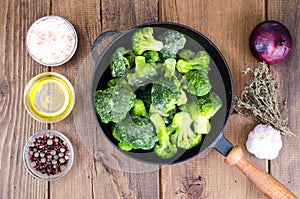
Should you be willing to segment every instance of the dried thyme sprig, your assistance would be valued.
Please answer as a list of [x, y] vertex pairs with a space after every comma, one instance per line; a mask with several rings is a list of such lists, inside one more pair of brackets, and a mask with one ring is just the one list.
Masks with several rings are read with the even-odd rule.
[[263, 63], [262, 62], [262, 66], [253, 70], [249, 68], [244, 72], [245, 75], [251, 71], [253, 75], [253, 78], [246, 86], [240, 97], [235, 96], [235, 100], [234, 109], [239, 113], [247, 117], [253, 118], [257, 122], [270, 125], [279, 130], [284, 135], [295, 135], [288, 129], [288, 118], [283, 119], [280, 108], [278, 100], [277, 89], [277, 82], [272, 76], [270, 72], [267, 64]]

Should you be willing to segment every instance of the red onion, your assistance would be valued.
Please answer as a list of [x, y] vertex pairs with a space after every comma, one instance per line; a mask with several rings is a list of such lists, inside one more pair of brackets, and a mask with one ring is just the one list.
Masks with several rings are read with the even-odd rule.
[[290, 52], [292, 45], [292, 40], [291, 35], [288, 29], [281, 23], [277, 21], [265, 21], [258, 24], [253, 30], [250, 35], [249, 44], [250, 50], [253, 56], [259, 61], [263, 61], [269, 65], [276, 64], [283, 61]]

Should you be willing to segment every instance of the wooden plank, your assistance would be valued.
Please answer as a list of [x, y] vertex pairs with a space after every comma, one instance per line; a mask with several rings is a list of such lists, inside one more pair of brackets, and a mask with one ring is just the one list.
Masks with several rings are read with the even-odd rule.
[[293, 137], [283, 136], [283, 147], [278, 158], [271, 162], [271, 174], [277, 178], [294, 193], [300, 198], [300, 150], [299, 152], [300, 144], [299, 132], [300, 126], [297, 115], [300, 107], [299, 100], [300, 95], [299, 90], [300, 83], [299, 78], [300, 69], [299, 68], [299, 52], [298, 41], [300, 37], [298, 33], [300, 28], [298, 21], [299, 17], [300, 2], [290, 0], [286, 1], [269, 1], [268, 6], [268, 11], [267, 15], [269, 20], [277, 20], [284, 24], [290, 31], [293, 41], [293, 47], [290, 55], [285, 61], [277, 65], [271, 66], [272, 71], [275, 75], [280, 85], [280, 96], [282, 100], [286, 99], [287, 105], [290, 129], [297, 137]]
[[140, 24], [154, 21], [158, 21], [158, 0], [149, 1], [151, 0], [139, 1], [134, 0], [126, 1], [125, 1], [102, 0], [102, 25], [104, 31], [110, 30], [114, 30], [121, 31], [127, 30], [135, 26]]
[[[51, 129], [59, 130], [60, 131], [69, 137], [73, 145], [75, 154], [75, 158], [73, 167], [67, 175], [58, 181], [50, 183], [50, 196], [53, 198], [62, 198], [66, 197], [73, 198], [93, 198], [97, 196], [96, 187], [94, 191], [94, 182], [98, 181], [99, 176], [97, 176], [95, 162], [92, 155], [87, 151], [76, 131], [73, 112], [68, 117], [61, 122], [51, 125]], [[100, 18], [100, 1], [88, 0], [83, 3], [79, 1], [52, 1], [52, 7], [51, 14], [63, 17], [70, 21], [76, 30], [78, 37], [78, 48], [73, 58], [65, 64], [59, 67], [52, 68], [51, 71], [58, 72], [68, 78], [73, 85], [75, 85], [76, 74], [81, 64], [90, 51], [93, 40], [101, 30], [99, 22]], [[78, 105], [76, 100], [75, 105], [76, 107]], [[102, 184], [106, 184], [104, 179]]]
[[[140, 24], [152, 21], [158, 21], [158, 0], [152, 0], [138, 1], [140, 0], [123, 1], [103, 0], [101, 6], [102, 4], [102, 26], [103, 30], [112, 30], [123, 31], [133, 27]], [[159, 198], [159, 174], [158, 170], [150, 172], [137, 174], [131, 173], [125, 173], [116, 171], [114, 178], [120, 180], [115, 182], [120, 187], [118, 193], [128, 193], [128, 189], [130, 194], [123, 195], [119, 198]], [[133, 164], [132, 167], [137, 167], [138, 164]], [[148, 165], [142, 165], [140, 166], [148, 168]], [[121, 174], [121, 178], [117, 176]]]
[[[96, 134], [89, 137], [85, 137], [80, 140], [79, 135], [85, 132], [77, 132], [78, 128], [78, 124], [75, 125], [73, 121], [77, 121], [76, 109], [70, 116], [60, 123], [53, 124], [50, 128], [60, 130], [70, 137], [75, 147], [76, 159], [73, 167], [69, 174], [59, 181], [51, 183], [50, 190], [51, 197], [56, 198], [61, 198], [65, 196], [72, 198], [158, 198], [159, 192], [158, 188], [159, 184], [159, 173], [157, 170], [149, 173], [134, 173], [122, 172], [127, 169], [118, 163], [119, 158], [126, 158], [118, 156], [116, 157], [106, 155], [113, 150], [110, 145]], [[109, 30], [115, 30], [122, 31], [138, 24], [158, 19], [157, 6], [157, 1], [144, 1], [141, 3], [138, 1], [131, 1], [127, 2], [119, 1], [101, 1], [91, 0], [85, 1], [83, 6], [81, 2], [69, 1], [53, 1], [52, 6], [52, 14], [66, 17], [75, 27], [79, 36], [79, 47], [74, 58], [69, 62], [63, 66], [51, 69], [63, 74], [70, 79], [73, 84], [76, 84], [76, 74], [81, 68], [83, 64], [93, 64], [89, 57], [92, 43], [100, 33]], [[79, 129], [91, 121], [82, 120]], [[96, 130], [95, 123], [94, 126], [87, 126], [88, 131]], [[88, 108], [77, 102], [75, 106], [81, 106], [85, 107], [81, 111], [85, 112]], [[104, 145], [101, 149], [105, 148], [108, 150], [98, 151], [98, 145]], [[134, 167], [129, 160], [125, 167]], [[83, 84], [89, 84], [91, 80], [87, 78]], [[83, 145], [87, 142], [91, 142], [92, 147]], [[83, 88], [84, 93], [87, 90]], [[78, 96], [82, 94], [77, 92]], [[85, 147], [89, 148], [86, 151]]]
[[23, 148], [25, 143], [30, 136], [37, 131], [46, 127], [46, 125], [37, 122], [29, 116], [24, 107], [23, 102], [23, 94], [26, 83], [34, 76], [42, 72], [47, 71], [47, 68], [40, 65], [33, 61], [27, 52], [25, 41], [27, 29], [35, 20], [44, 15], [49, 13], [49, 1], [34, 0], [16, 1], [2, 0], [0, 4], [1, 9], [0, 14], [0, 36], [0, 94], [0, 127], [1, 131], [0, 142], [0, 177], [1, 181], [0, 188], [0, 198], [48, 198], [48, 184], [35, 179], [26, 171], [23, 163], [22, 154]]
[[[252, 29], [256, 24], [264, 18], [265, 4], [261, 1], [257, 1], [253, 0], [249, 1], [241, 0], [220, 1], [216, 0], [212, 1], [205, 0], [197, 1], [162, 0], [161, 5], [161, 15], [160, 20], [165, 21], [172, 21], [187, 25], [201, 32], [211, 39], [222, 52], [229, 65], [233, 77], [234, 89], [235, 94], [238, 96], [244, 87], [244, 84], [250, 80], [242, 76], [242, 72], [248, 67], [255, 67], [258, 63], [252, 57], [248, 48], [248, 39]], [[237, 169], [224, 165], [221, 155], [213, 151], [203, 159], [199, 157], [190, 160], [185, 163], [162, 169], [163, 193], [163, 198], [179, 198], [183, 195], [178, 192], [178, 179], [196, 179], [200, 176], [202, 180], [200, 188], [204, 198], [264, 198], [248, 181]], [[267, 162], [256, 159], [246, 151], [244, 146], [249, 132], [254, 126], [254, 122], [239, 115], [232, 115], [225, 129], [225, 136], [235, 145], [241, 146], [244, 150], [246, 155], [249, 159], [260, 167], [267, 170]], [[187, 193], [183, 196], [187, 197]]]

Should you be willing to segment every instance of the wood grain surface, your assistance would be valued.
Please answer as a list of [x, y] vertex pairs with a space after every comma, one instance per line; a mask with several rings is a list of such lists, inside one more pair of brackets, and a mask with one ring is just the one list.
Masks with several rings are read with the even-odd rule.
[[[266, 19], [272, 19], [280, 21], [286, 25], [291, 32], [294, 41], [291, 55], [283, 63], [270, 67], [280, 84], [280, 97], [287, 100], [289, 124], [296, 137], [283, 137], [284, 144], [279, 156], [275, 161], [259, 160], [245, 150], [245, 143], [249, 132], [256, 124], [251, 120], [235, 114], [231, 116], [224, 130], [224, 136], [234, 144], [242, 148], [246, 157], [260, 168], [274, 176], [299, 197], [300, 193], [300, 144], [298, 119], [300, 115], [299, 108], [299, 57], [298, 34], [300, 26], [298, 26], [300, 2], [291, 0], [226, 0], [131, 0], [127, 1], [117, 0], [88, 0], [84, 1], [74, 0], [0, 0], [0, 199], [13, 199], [17, 198], [28, 199], [92, 198], [127, 199], [174, 199], [178, 198], [211, 199], [256, 199], [264, 197], [237, 169], [224, 163], [224, 159], [221, 154], [214, 150], [209, 151], [183, 163], [164, 167], [144, 173], [135, 173], [125, 172], [117, 166], [111, 167], [98, 160], [96, 148], [91, 152], [80, 137], [83, 133], [75, 122], [79, 110], [89, 110], [81, 104], [76, 103], [75, 111], [62, 121], [51, 125], [40, 123], [29, 116], [23, 104], [23, 93], [26, 83], [37, 74], [48, 71], [54, 71], [65, 75], [74, 86], [78, 73], [90, 54], [93, 43], [99, 34], [109, 30], [123, 31], [143, 23], [154, 21], [168, 21], [177, 22], [191, 27], [205, 34], [220, 50], [226, 59], [232, 74], [235, 94], [239, 95], [249, 78], [241, 74], [248, 67], [254, 67], [260, 64], [251, 56], [248, 46], [249, 35], [256, 24]], [[22, 150], [27, 139], [36, 131], [48, 128], [58, 130], [67, 135], [73, 144], [75, 151], [75, 162], [70, 172], [60, 180], [52, 182], [45, 182], [34, 179], [25, 169], [22, 158]], [[27, 52], [25, 40], [27, 30], [34, 21], [43, 16], [56, 15], [64, 17], [73, 24], [77, 32], [79, 40], [77, 52], [71, 60], [62, 66], [50, 68], [42, 66], [33, 61]], [[95, 146], [99, 144], [109, 147], [108, 143], [102, 143], [93, 136]], [[115, 165], [117, 159], [108, 160]], [[82, 126], [86, 125], [86, 121], [82, 121]], [[97, 129], [95, 125], [88, 127]]]
[[1, 17], [0, 42], [1, 49], [0, 50], [1, 59], [0, 68], [0, 127], [1, 131], [0, 142], [0, 177], [1, 181], [0, 190], [0, 199], [13, 198], [47, 198], [49, 188], [48, 183], [35, 180], [27, 173], [23, 164], [22, 155], [23, 148], [26, 141], [32, 133], [42, 129], [47, 128], [47, 124], [42, 124], [33, 120], [25, 110], [23, 104], [23, 94], [26, 83], [34, 76], [49, 69], [41, 67], [31, 59], [26, 50], [25, 39], [27, 30], [32, 23], [38, 18], [49, 14], [49, 3], [42, 1], [23, 1], [13, 0], [11, 1], [1, 1], [0, 4], [1, 9], [0, 13]]
[[267, 18], [271, 20], [276, 20], [282, 22], [289, 30], [292, 36], [293, 42], [293, 48], [290, 55], [285, 61], [271, 68], [271, 69], [278, 79], [279, 83], [281, 100], [287, 102], [288, 115], [289, 119], [289, 124], [291, 131], [295, 133], [297, 137], [283, 137], [283, 148], [279, 157], [270, 163], [270, 173], [278, 179], [297, 195], [299, 198], [300, 196], [300, 154], [300, 144], [299, 131], [300, 127], [298, 114], [300, 106], [299, 101], [300, 94], [299, 90], [300, 86], [299, 77], [300, 70], [299, 65], [299, 43], [300, 35], [298, 34], [300, 30], [299, 17], [300, 2], [288, 0], [286, 1], [269, 2], [268, 7]]
[[[248, 79], [241, 74], [246, 68], [255, 66], [257, 63], [251, 56], [248, 47], [248, 39], [252, 29], [259, 21], [263, 20], [265, 8], [263, 2], [239, 0], [225, 1], [221, 3], [218, 1], [183, 1], [165, 0], [163, 2], [162, 21], [173, 21], [187, 25], [194, 28], [208, 36], [216, 45], [221, 51], [228, 63], [233, 77], [234, 89], [234, 94], [239, 95]], [[167, 169], [166, 174], [163, 169], [163, 176], [174, 172], [175, 176], [167, 181], [164, 185], [164, 193], [166, 198], [175, 198], [176, 182], [178, 185], [178, 178], [189, 178], [191, 173], [194, 179], [201, 175], [206, 183], [206, 187], [203, 191], [203, 197], [212, 198], [259, 198], [263, 197], [248, 181], [243, 175], [237, 172], [233, 174], [234, 168], [229, 167], [223, 163], [222, 156], [213, 150], [205, 159], [197, 158], [191, 160], [184, 164], [172, 167]], [[233, 144], [244, 147], [248, 132], [254, 127], [254, 123], [252, 123], [239, 116], [233, 116], [229, 118], [229, 124], [227, 125], [224, 133]], [[258, 160], [247, 154], [251, 160], [265, 170], [267, 167], [267, 162]], [[168, 187], [174, 187], [174, 191], [170, 193]], [[252, 14], [257, 12], [257, 15]], [[178, 170], [182, 171], [179, 174]]]

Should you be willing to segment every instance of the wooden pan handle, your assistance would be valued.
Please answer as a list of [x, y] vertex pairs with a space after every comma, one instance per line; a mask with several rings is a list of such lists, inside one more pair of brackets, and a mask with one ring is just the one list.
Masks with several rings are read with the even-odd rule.
[[236, 146], [232, 150], [225, 159], [225, 163], [232, 165], [235, 165], [239, 170], [243, 172], [248, 179], [263, 193], [266, 198], [279, 199], [297, 199], [297, 196], [296, 196], [276, 179], [270, 175], [265, 172], [261, 169], [254, 165], [246, 159], [240, 147]]

